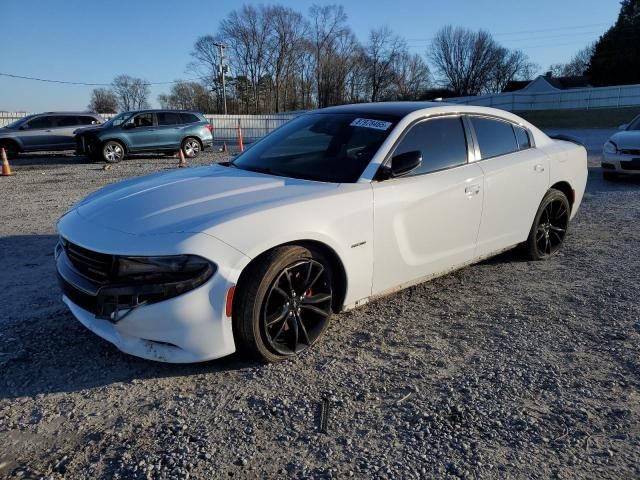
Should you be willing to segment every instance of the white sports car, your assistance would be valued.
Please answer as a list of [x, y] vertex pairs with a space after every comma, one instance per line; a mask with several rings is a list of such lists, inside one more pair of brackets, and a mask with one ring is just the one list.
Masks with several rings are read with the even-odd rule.
[[402, 102], [340, 106], [307, 113], [279, 128], [228, 163], [155, 174], [107, 186], [76, 204], [60, 219], [56, 261], [64, 301], [81, 323], [125, 352], [149, 359], [170, 362], [197, 362], [224, 356], [238, 350], [270, 362], [303, 352], [322, 336], [332, 314], [491, 256], [523, 243], [529, 259], [548, 259], [563, 245], [569, 224], [581, 202], [587, 178], [586, 149], [576, 144], [552, 139], [521, 118], [504, 111], [472, 106]]
[[640, 114], [631, 123], [619, 126], [621, 131], [614, 134], [605, 144], [603, 150], [603, 157], [602, 164], [603, 174], [606, 179], [613, 179], [620, 174], [640, 174]]

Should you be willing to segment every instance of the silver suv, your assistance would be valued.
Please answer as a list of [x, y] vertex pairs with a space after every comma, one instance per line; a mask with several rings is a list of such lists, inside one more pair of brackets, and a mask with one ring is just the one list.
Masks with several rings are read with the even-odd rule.
[[44, 113], [26, 116], [0, 129], [0, 147], [4, 147], [11, 157], [21, 152], [69, 150], [76, 148], [74, 136], [74, 131], [81, 127], [102, 124], [104, 120], [97, 114], [82, 112], [48, 112]]

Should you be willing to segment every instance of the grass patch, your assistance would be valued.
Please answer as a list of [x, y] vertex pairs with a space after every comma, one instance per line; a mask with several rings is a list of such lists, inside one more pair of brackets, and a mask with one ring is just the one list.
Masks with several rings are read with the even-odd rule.
[[640, 114], [640, 107], [626, 107], [622, 108], [575, 109], [513, 112], [527, 120], [539, 128], [617, 128], [620, 124], [628, 123], [636, 116]]

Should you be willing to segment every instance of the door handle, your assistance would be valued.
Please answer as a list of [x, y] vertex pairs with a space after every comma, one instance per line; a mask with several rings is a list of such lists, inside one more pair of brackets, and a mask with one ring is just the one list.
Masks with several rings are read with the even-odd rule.
[[478, 184], [470, 184], [472, 185], [468, 185], [465, 189], [465, 194], [469, 196], [475, 195], [479, 194], [480, 190], [480, 185]]
[[544, 172], [545, 169], [543, 165], [541, 164], [536, 164], [534, 167], [534, 171], [540, 173]]

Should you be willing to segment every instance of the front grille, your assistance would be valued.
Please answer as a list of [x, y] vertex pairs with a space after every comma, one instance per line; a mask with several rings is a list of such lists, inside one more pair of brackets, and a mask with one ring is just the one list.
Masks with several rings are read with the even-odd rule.
[[98, 283], [105, 283], [111, 276], [114, 268], [115, 260], [115, 256], [91, 251], [67, 241], [64, 246], [67, 256], [77, 271], [89, 279]]
[[72, 301], [72, 302], [88, 312], [95, 314], [97, 309], [97, 297], [85, 293], [66, 281], [59, 273], [58, 278], [60, 286], [64, 295]]
[[640, 159], [634, 159], [630, 161], [621, 161], [620, 164], [622, 169], [629, 170], [640, 170]]
[[639, 155], [640, 157], [640, 149], [621, 149], [620, 148], [619, 153], [627, 155]]

